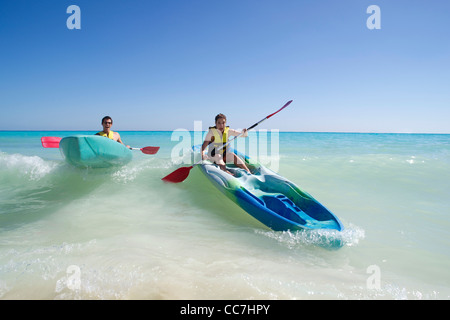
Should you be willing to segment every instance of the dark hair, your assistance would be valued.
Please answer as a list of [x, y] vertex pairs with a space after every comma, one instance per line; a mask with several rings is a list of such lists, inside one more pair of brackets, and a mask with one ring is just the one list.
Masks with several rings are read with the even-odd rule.
[[105, 120], [111, 120], [111, 125], [113, 122], [113, 121], [111, 117], [110, 116], [106, 116], [102, 118], [102, 120], [101, 124], [103, 124]]
[[220, 113], [221, 114], [216, 115], [215, 120], [215, 122], [219, 121], [217, 120], [221, 118], [225, 119], [225, 122], [227, 120], [226, 116], [224, 114]]

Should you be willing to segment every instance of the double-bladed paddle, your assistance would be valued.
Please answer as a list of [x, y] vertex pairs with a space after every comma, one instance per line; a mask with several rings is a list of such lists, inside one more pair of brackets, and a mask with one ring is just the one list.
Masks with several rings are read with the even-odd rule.
[[[45, 148], [59, 148], [59, 143], [62, 138], [58, 137], [42, 137], [41, 140], [42, 146]], [[140, 150], [142, 153], [147, 154], [156, 154], [160, 148], [161, 147], [146, 146], [148, 147], [138, 148], [132, 148], [130, 147], [131, 150]]]
[[[173, 172], [161, 179], [164, 180], [162, 181], [173, 183], [179, 183], [183, 181], [187, 178], [189, 174], [191, 169], [195, 166], [201, 163], [202, 163], [203, 159], [193, 165], [188, 167], [183, 167], [179, 168]], [[248, 131], [252, 129], [264, 121], [268, 119], [288, 106], [293, 100], [289, 100], [285, 105], [275, 112], [267, 116], [258, 122], [246, 129]], [[241, 135], [245, 133], [244, 132], [240, 132], [242, 133], [237, 136], [236, 136], [230, 140], [225, 144], [218, 148], [217, 147], [218, 151], [224, 148]]]

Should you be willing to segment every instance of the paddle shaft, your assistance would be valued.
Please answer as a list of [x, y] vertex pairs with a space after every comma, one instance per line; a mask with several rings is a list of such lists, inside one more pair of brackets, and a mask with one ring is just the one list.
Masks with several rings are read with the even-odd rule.
[[[254, 128], [264, 121], [268, 119], [288, 106], [293, 100], [289, 100], [285, 105], [275, 112], [271, 114], [254, 124], [248, 128], [247, 129], [246, 131], [248, 131]], [[242, 131], [239, 135], [234, 137], [225, 144], [220, 147], [217, 148], [218, 151], [222, 150], [224, 148], [230, 144], [233, 141], [246, 132]]]

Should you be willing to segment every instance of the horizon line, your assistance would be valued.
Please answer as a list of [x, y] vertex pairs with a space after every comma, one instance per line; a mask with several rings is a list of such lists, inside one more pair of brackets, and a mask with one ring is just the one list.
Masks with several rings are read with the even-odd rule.
[[[450, 132], [400, 132], [368, 131], [280, 131], [279, 129], [278, 133], [331, 133], [354, 134], [439, 134], [446, 135], [450, 134]], [[24, 129], [11, 129], [6, 130], [0, 129], [0, 132], [80, 132], [84, 131], [93, 132], [97, 132], [98, 130], [87, 129], [71, 130], [63, 130], [59, 129], [51, 130], [40, 130], [34, 129], [30, 130]], [[117, 132], [174, 132], [178, 129], [174, 130], [117, 130]], [[189, 132], [197, 132], [194, 130], [186, 130]], [[207, 132], [207, 130], [203, 130], [200, 132]], [[262, 129], [269, 131], [272, 129]], [[258, 131], [257, 129], [253, 131]]]

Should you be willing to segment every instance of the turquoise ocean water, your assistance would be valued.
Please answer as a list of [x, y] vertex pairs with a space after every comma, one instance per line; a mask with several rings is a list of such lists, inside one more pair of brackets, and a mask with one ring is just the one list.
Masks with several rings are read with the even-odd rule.
[[[194, 133], [175, 134], [171, 132], [120, 132], [124, 142], [134, 147], [161, 146], [157, 155], [145, 155], [135, 150], [132, 162], [119, 169], [78, 169], [64, 163], [58, 149], [43, 149], [40, 142], [42, 136], [64, 136], [83, 132], [0, 132], [0, 299], [450, 299], [450, 135], [412, 134], [391, 134], [254, 132], [248, 139], [240, 139], [236, 146], [256, 155], [264, 163], [312, 195], [340, 218], [346, 229], [341, 232], [274, 232], [264, 227], [216, 190], [195, 168], [185, 182], [176, 185], [162, 183], [161, 178], [192, 160], [189, 148], [180, 147], [183, 140], [188, 147], [198, 141]], [[336, 240], [342, 241], [342, 248], [328, 248]]]

